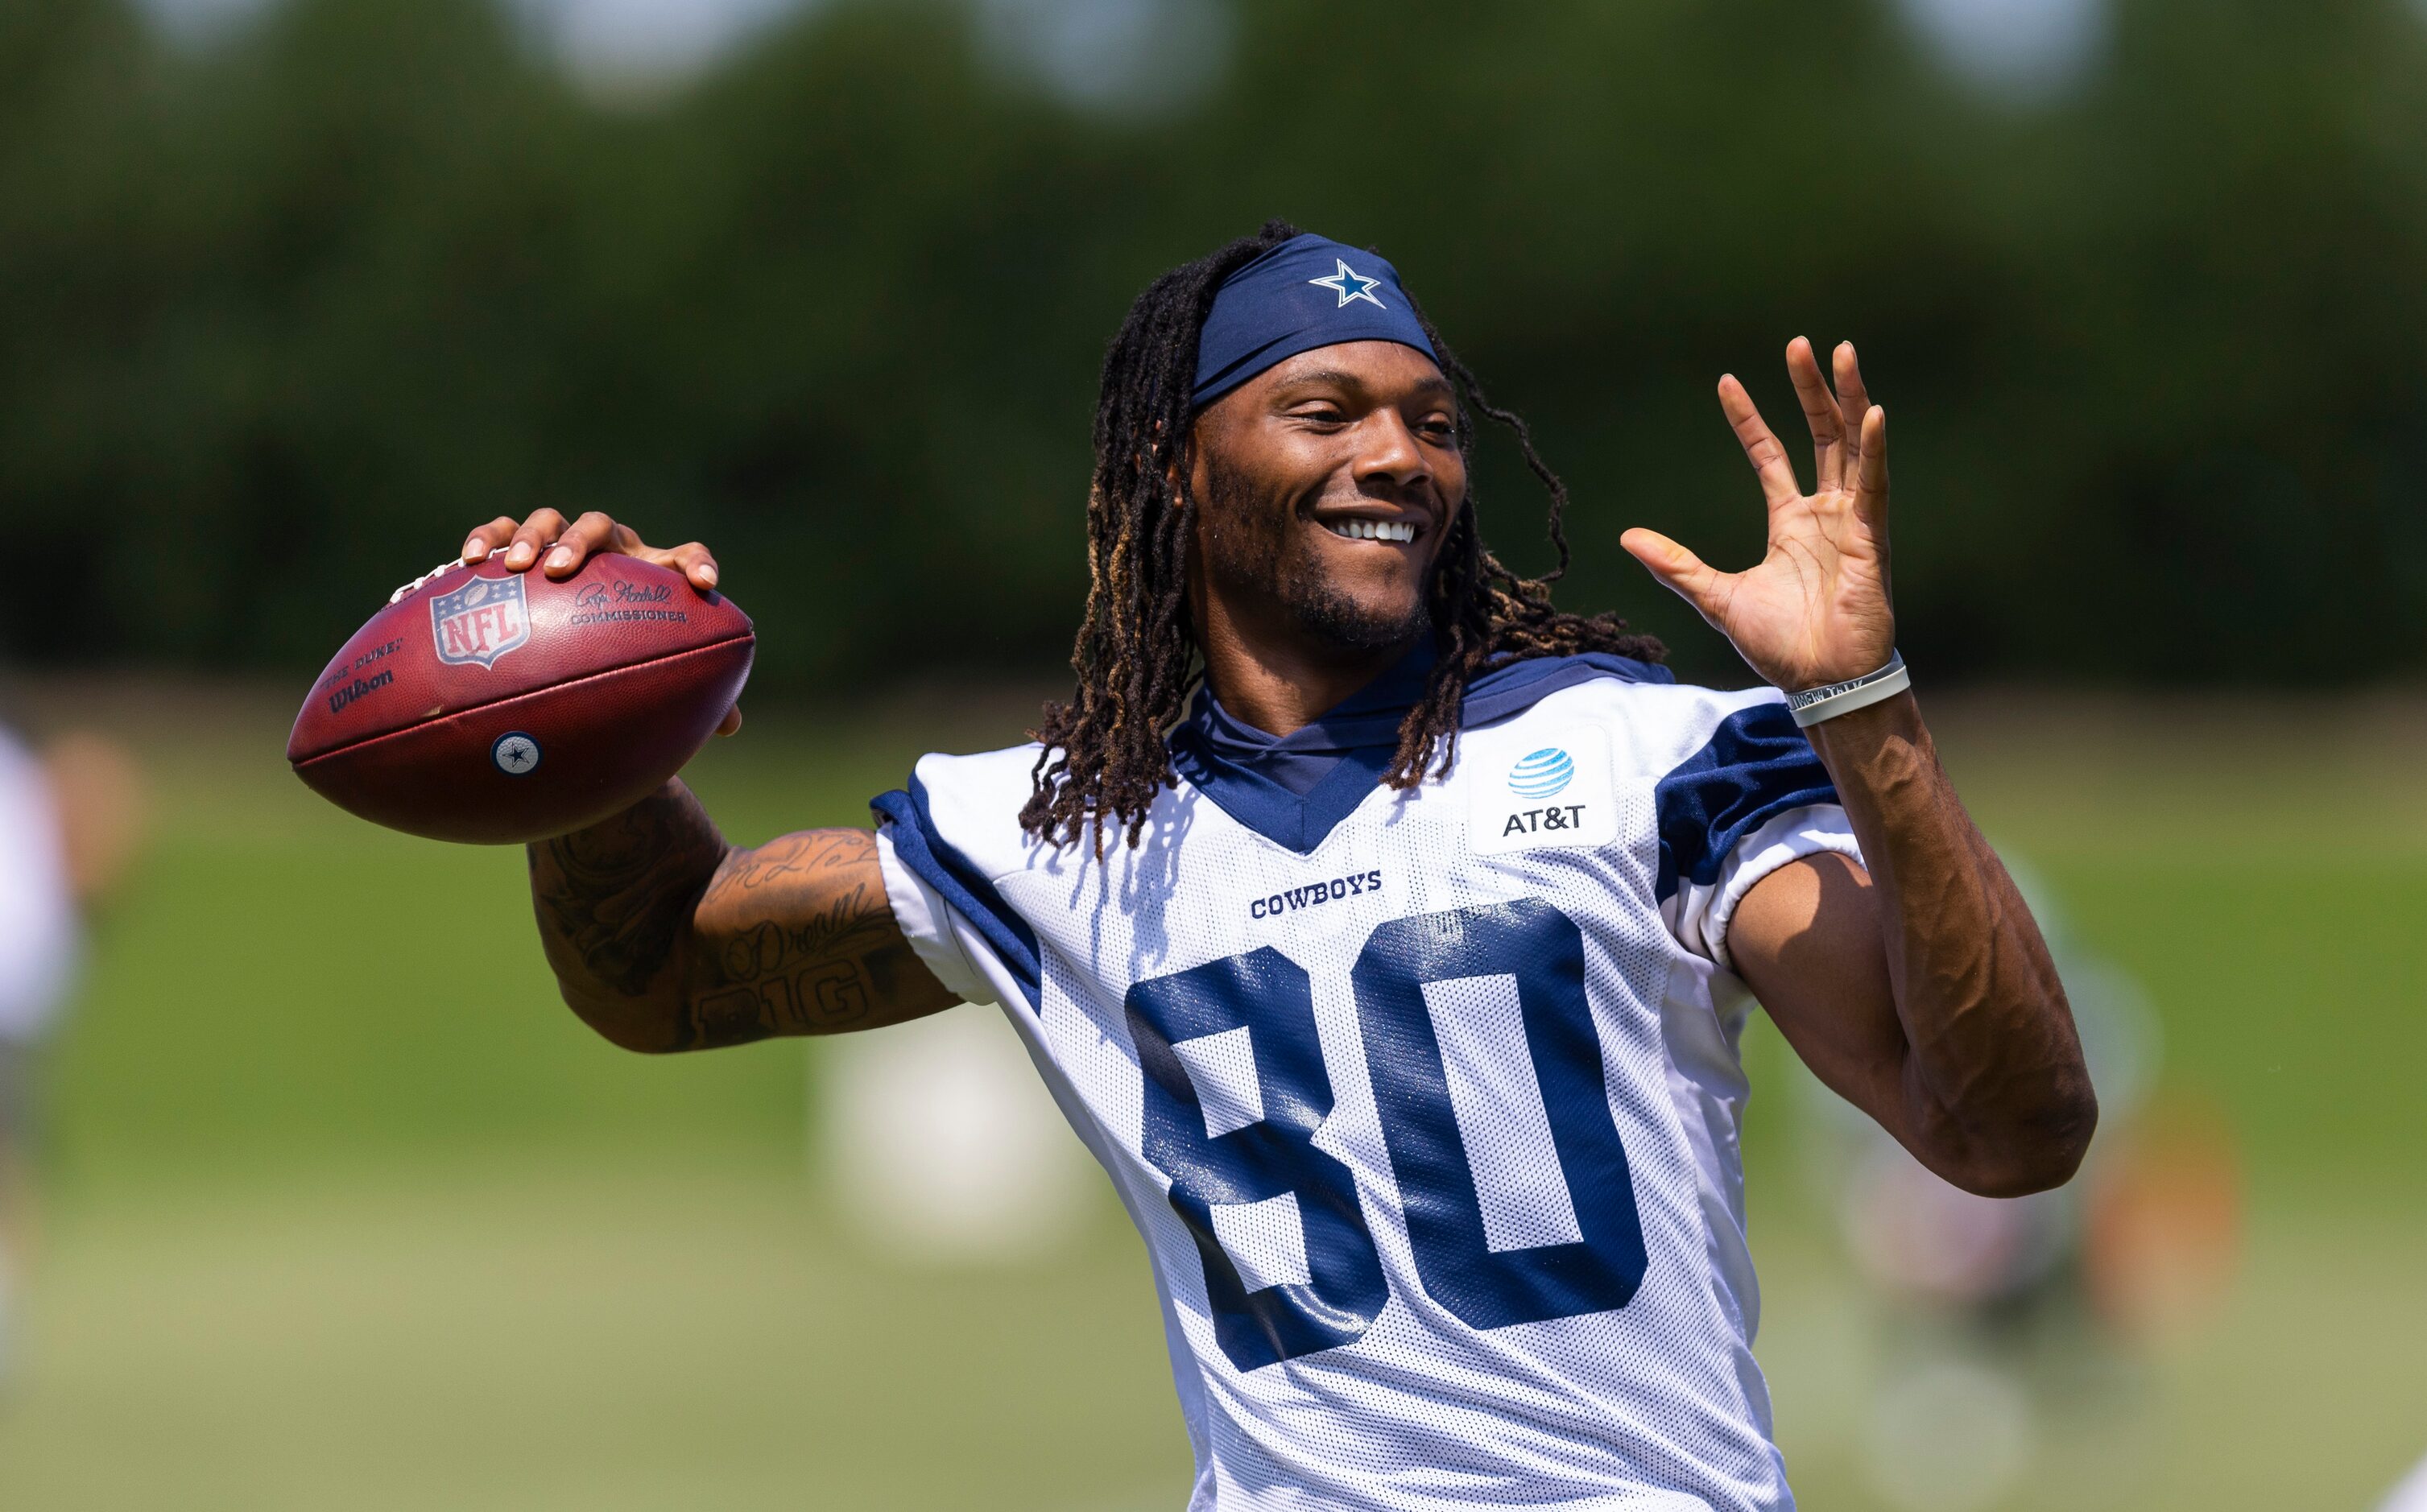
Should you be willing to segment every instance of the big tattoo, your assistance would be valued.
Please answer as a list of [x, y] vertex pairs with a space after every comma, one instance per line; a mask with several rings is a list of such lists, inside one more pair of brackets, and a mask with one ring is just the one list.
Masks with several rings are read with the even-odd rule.
[[711, 1048], [789, 1033], [820, 1033], [866, 1026], [873, 1006], [894, 1000], [919, 969], [913, 951], [893, 923], [889, 902], [876, 885], [875, 837], [865, 830], [826, 830], [790, 835], [729, 858], [709, 884], [699, 911], [705, 920], [726, 913], [761, 921], [720, 940], [706, 941], [693, 967], [686, 1048]]
[[719, 1048], [778, 1036], [869, 1027], [877, 1008], [917, 996], [920, 970], [875, 879], [875, 838], [867, 831], [835, 830], [790, 834], [754, 850], [730, 850], [689, 790], [674, 782], [661, 793], [599, 825], [529, 848], [533, 894], [546, 943], [578, 1011], [622, 1044], [665, 1051]]

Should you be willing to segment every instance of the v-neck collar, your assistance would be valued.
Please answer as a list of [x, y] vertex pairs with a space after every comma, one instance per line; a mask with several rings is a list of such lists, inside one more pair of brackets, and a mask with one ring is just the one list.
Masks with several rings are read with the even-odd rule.
[[[1420, 699], [1437, 656], [1430, 643], [1420, 643], [1370, 683], [1302, 728], [1279, 738], [1230, 715], [1208, 688], [1200, 688], [1189, 715], [1172, 733], [1168, 743], [1176, 771], [1238, 822], [1295, 854], [1310, 854], [1372, 793], [1390, 764], [1406, 713]], [[1637, 682], [1674, 682], [1667, 669], [1604, 652], [1510, 660], [1481, 674], [1468, 685], [1461, 712], [1460, 729], [1490, 723], [1521, 711], [1552, 693], [1602, 676]]]

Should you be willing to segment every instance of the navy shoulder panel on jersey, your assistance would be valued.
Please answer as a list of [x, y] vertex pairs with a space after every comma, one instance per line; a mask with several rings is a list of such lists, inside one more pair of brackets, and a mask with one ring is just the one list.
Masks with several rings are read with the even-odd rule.
[[1827, 772], [1784, 702], [1766, 702], [1735, 711], [1721, 722], [1702, 747], [1662, 778], [1654, 788], [1660, 852], [1656, 896], [1664, 901], [1677, 891], [1681, 877], [1704, 886], [1716, 881], [1726, 857], [1743, 837], [1779, 815], [1800, 807], [1836, 804], [1839, 800]]
[[891, 837], [895, 856], [972, 924], [1017, 979], [1032, 1008], [1039, 1006], [1041, 969], [1035, 932], [1011, 907], [980, 869], [938, 832], [924, 784], [914, 774], [907, 791], [895, 789], [871, 800], [871, 810], [893, 823]]
[[1669, 668], [1609, 653], [1590, 652], [1560, 657], [1528, 658], [1507, 662], [1482, 673], [1471, 682], [1466, 691], [1461, 723], [1465, 728], [1490, 723], [1521, 711], [1556, 691], [1604, 676], [1629, 682], [1667, 685], [1676, 681]]

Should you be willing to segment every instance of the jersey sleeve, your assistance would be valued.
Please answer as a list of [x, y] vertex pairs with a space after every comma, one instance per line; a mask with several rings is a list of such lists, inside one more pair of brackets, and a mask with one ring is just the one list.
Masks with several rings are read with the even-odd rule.
[[[1038, 1003], [1041, 969], [1036, 935], [997, 887], [998, 880], [1022, 864], [1016, 817], [1025, 788], [1028, 755], [1016, 750], [970, 757], [926, 756], [919, 763], [907, 787], [871, 800], [878, 823], [879, 858], [893, 916], [916, 953], [944, 985], [969, 1002]], [[1014, 790], [1004, 777], [1015, 770], [1022, 785]], [[1023, 757], [1016, 769], [1004, 756]]]
[[46, 1028], [68, 993], [73, 976], [77, 948], [75, 922], [49, 787], [39, 765], [4, 734], [0, 734], [0, 1039], [29, 1039]]
[[1792, 860], [1826, 851], [1862, 861], [1859, 846], [1827, 772], [1775, 689], [1742, 694], [1702, 694], [1709, 702], [1693, 724], [1702, 742], [1667, 772], [1654, 788], [1659, 854], [1658, 895], [1663, 919], [1686, 950], [1733, 970], [1726, 936], [1736, 907], [1757, 883]]
[[975, 934], [966, 918], [955, 913], [940, 893], [902, 858], [894, 837], [899, 821], [880, 815], [877, 835], [878, 854], [888, 898], [896, 921], [918, 957], [945, 987], [967, 1003], [992, 1003], [999, 997], [962, 942], [964, 935]]

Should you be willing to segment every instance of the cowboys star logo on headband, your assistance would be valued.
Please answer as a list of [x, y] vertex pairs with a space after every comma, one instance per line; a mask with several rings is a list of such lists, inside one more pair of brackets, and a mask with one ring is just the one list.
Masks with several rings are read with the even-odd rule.
[[[1404, 293], [1395, 269], [1381, 254], [1311, 234], [1300, 234], [1261, 254], [1224, 279], [1200, 331], [1191, 404], [1200, 410], [1270, 368], [1306, 351], [1336, 344], [1374, 340], [1395, 342], [1433, 358], [1433, 345]], [[1309, 293], [1310, 286], [1330, 290], [1337, 298], [1328, 302]], [[1347, 261], [1353, 253], [1364, 271]]]
[[1335, 257], [1336, 272], [1332, 276], [1308, 280], [1309, 284], [1328, 288], [1338, 293], [1338, 307], [1344, 307], [1356, 300], [1364, 300], [1378, 308], [1387, 308], [1373, 291], [1378, 285], [1379, 280], [1360, 275], [1342, 259]]

